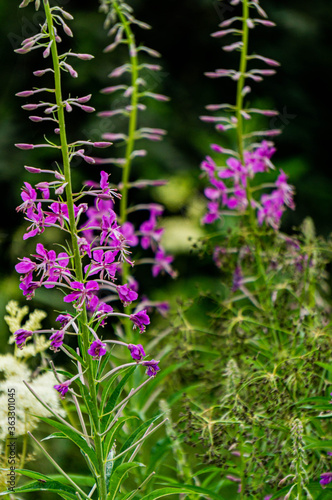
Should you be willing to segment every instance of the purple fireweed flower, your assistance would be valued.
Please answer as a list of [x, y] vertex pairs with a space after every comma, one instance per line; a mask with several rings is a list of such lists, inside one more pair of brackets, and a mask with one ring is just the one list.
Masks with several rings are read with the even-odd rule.
[[113, 312], [113, 308], [109, 305], [104, 302], [100, 301], [97, 296], [93, 296], [87, 308], [91, 313], [95, 315], [95, 317], [99, 319], [102, 318], [100, 325], [103, 326], [106, 324], [107, 315]]
[[[66, 203], [53, 202], [49, 207], [53, 213], [47, 212], [46, 222], [50, 224], [54, 224], [59, 223], [62, 228], [65, 221], [68, 222], [69, 220], [68, 208]], [[78, 207], [74, 205], [74, 211], [75, 219], [79, 213], [86, 212], [87, 210], [87, 204], [82, 204], [78, 206]]]
[[33, 333], [32, 331], [28, 331], [23, 329], [20, 329], [16, 331], [14, 335], [16, 344], [21, 350], [26, 343], [26, 340], [31, 337], [32, 337]]
[[114, 214], [114, 218], [116, 218], [116, 215], [113, 209], [114, 204], [113, 204], [112, 200], [99, 200], [98, 209], [97, 206], [97, 197], [94, 202], [95, 206], [89, 207], [86, 213], [87, 221], [81, 228], [84, 236], [88, 242], [93, 244], [95, 241], [95, 236], [94, 232], [99, 229], [99, 231], [102, 230], [102, 224], [103, 216], [107, 217], [111, 214]]
[[126, 306], [130, 304], [138, 298], [138, 294], [133, 290], [132, 290], [128, 284], [124, 284], [126, 285], [121, 285], [117, 286], [117, 290], [120, 299], [123, 303]]
[[111, 210], [108, 215], [103, 215], [102, 218], [101, 231], [100, 242], [102, 246], [106, 240], [107, 243], [107, 241], [111, 235], [117, 236], [122, 236], [119, 231], [119, 227], [117, 223], [117, 217], [114, 211], [112, 210]]
[[244, 211], [246, 208], [248, 204], [247, 196], [246, 191], [245, 189], [238, 185], [236, 185], [233, 194], [235, 195], [230, 197], [229, 198], [226, 203], [227, 207], [230, 209], [236, 209], [240, 211]]
[[276, 150], [270, 142], [266, 141], [262, 141], [259, 147], [256, 148], [252, 151], [246, 151], [244, 155], [246, 167], [251, 178], [253, 178], [256, 173], [261, 172], [266, 172], [269, 168], [273, 167], [270, 160]]
[[28, 274], [37, 269], [37, 265], [36, 263], [31, 261], [30, 258], [24, 257], [25, 258], [21, 259], [20, 258], [21, 262], [15, 266], [15, 269], [18, 273], [23, 274]]
[[72, 320], [72, 316], [69, 314], [60, 314], [56, 319], [57, 322], [60, 322], [62, 328], [63, 328]]
[[222, 179], [232, 178], [235, 184], [239, 185], [241, 183], [245, 188], [246, 184], [246, 180], [248, 175], [248, 171], [246, 167], [242, 165], [240, 161], [232, 157], [226, 160], [226, 165], [227, 163], [228, 168], [224, 168], [219, 170], [218, 176]]
[[211, 224], [217, 220], [220, 216], [219, 207], [219, 203], [217, 202], [209, 202], [208, 204], [207, 202], [208, 213], [204, 215], [202, 219], [202, 223], [205, 224]]
[[243, 276], [242, 271], [240, 266], [236, 266], [233, 276], [232, 292], [234, 292], [236, 291], [242, 286], [243, 282]]
[[332, 482], [332, 472], [328, 472], [326, 473], [322, 473], [320, 477], [320, 483], [324, 489], [325, 487], [325, 486]]
[[130, 316], [130, 320], [133, 321], [134, 325], [134, 330], [137, 326], [140, 330], [140, 334], [144, 332], [146, 328], [147, 327], [145, 326], [150, 324], [150, 319], [146, 312], [146, 310], [142, 310], [135, 314], [131, 314]]
[[213, 260], [217, 267], [221, 268], [222, 262], [222, 258], [226, 253], [226, 249], [222, 247], [218, 246], [216, 246], [213, 253]]
[[261, 226], [264, 221], [274, 229], [278, 229], [280, 225], [280, 221], [284, 210], [283, 201], [278, 191], [274, 190], [270, 195], [263, 194], [261, 200], [262, 207], [258, 211], [257, 218], [258, 216], [258, 222]]
[[113, 308], [107, 304], [102, 301], [101, 302], [95, 294], [91, 299], [87, 308], [89, 311], [100, 316], [104, 314], [107, 314], [113, 312]]
[[161, 316], [166, 317], [170, 309], [169, 303], [166, 301], [162, 301], [164, 302], [158, 302], [154, 304], [157, 310]]
[[101, 250], [93, 250], [93, 259], [90, 265], [85, 266], [85, 272], [89, 272], [88, 276], [93, 275], [100, 273], [100, 279], [104, 279], [104, 274], [106, 274], [109, 279], [114, 280], [117, 269], [118, 263], [113, 263], [115, 259], [116, 253], [112, 251], [108, 251], [104, 252], [105, 251]]
[[134, 277], [130, 276], [128, 278], [128, 284], [131, 290], [138, 292], [139, 288], [139, 284], [137, 280]]
[[158, 365], [159, 361], [153, 360], [149, 360], [151, 361], [143, 361], [142, 365], [148, 367], [146, 373], [149, 377], [154, 377], [160, 369]]
[[42, 271], [42, 280], [49, 278], [43, 283], [46, 288], [53, 288], [55, 285], [48, 282], [57, 282], [63, 275], [70, 276], [70, 272], [68, 271], [67, 266], [69, 263], [69, 258], [67, 253], [63, 252], [59, 253], [58, 258], [54, 250], [49, 250], [51, 251], [46, 250], [42, 244], [37, 244], [36, 248], [37, 254], [33, 256], [40, 262], [37, 267], [38, 272]]
[[332, 456], [332, 452], [327, 452], [327, 455]]
[[271, 499], [273, 495], [271, 494], [272, 495], [268, 495], [264, 497], [264, 500], [270, 500]]
[[121, 194], [116, 191], [118, 190], [114, 189], [111, 189], [109, 185], [108, 179], [110, 174], [104, 171], [101, 171], [101, 175], [100, 186], [101, 191], [97, 196], [97, 200], [96, 205], [98, 209], [101, 198], [102, 199], [109, 199], [113, 200], [115, 198], [113, 197], [121, 198]]
[[80, 309], [85, 301], [88, 307], [92, 298], [95, 294], [92, 292], [99, 290], [99, 284], [95, 281], [90, 281], [85, 285], [82, 283], [76, 281], [71, 283], [71, 287], [76, 291], [66, 296], [62, 299], [67, 303], [76, 301], [76, 308]]
[[35, 206], [35, 202], [37, 198], [37, 196], [36, 192], [29, 183], [25, 182], [24, 181], [25, 186], [22, 190], [21, 197], [23, 201], [21, 205], [16, 208], [16, 211], [21, 211], [25, 212], [29, 208], [34, 208]]
[[164, 250], [160, 247], [157, 251], [155, 257], [155, 263], [152, 267], [152, 273], [153, 277], [156, 277], [160, 272], [164, 273], [165, 272], [167, 273], [174, 278], [176, 276], [176, 272], [171, 268], [170, 264], [173, 262], [174, 258], [171, 256], [167, 256]]
[[91, 250], [91, 246], [86, 239], [87, 238], [81, 237], [77, 237], [80, 254], [83, 257], [85, 254], [86, 253], [91, 259], [92, 255]]
[[146, 355], [143, 346], [140, 344], [135, 345], [133, 344], [128, 344], [128, 346], [127, 346], [130, 351], [131, 355], [134, 360], [141, 361]]
[[23, 235], [23, 240], [33, 237], [44, 232], [45, 228], [49, 225], [46, 222], [44, 214], [41, 207], [41, 202], [39, 202], [37, 206], [37, 210], [35, 211], [34, 207], [28, 207], [26, 214], [26, 219], [32, 223], [28, 228], [27, 232]]
[[68, 391], [71, 381], [67, 381], [58, 385], [53, 386], [54, 388], [55, 389], [60, 393], [61, 399], [64, 399], [65, 396]]
[[207, 156], [203, 162], [201, 164], [201, 169], [208, 174], [209, 177], [211, 178], [217, 170], [217, 168], [216, 164], [213, 159], [209, 156]]
[[223, 181], [219, 181], [213, 178], [210, 178], [210, 182], [214, 187], [213, 188], [209, 187], [204, 190], [204, 193], [207, 198], [213, 201], [221, 199], [223, 204], [226, 204], [227, 200], [227, 188], [224, 182]]
[[96, 308], [95, 309], [95, 313], [97, 318], [103, 317], [103, 318], [100, 324], [103, 326], [106, 324], [106, 316], [111, 313], [113, 312], [113, 308], [108, 304], [104, 303], [106, 302], [99, 301], [99, 302]]
[[125, 261], [132, 266], [135, 264], [129, 259], [128, 255], [132, 254], [131, 253], [128, 249], [127, 241], [124, 236], [118, 231], [116, 232], [118, 233], [111, 235], [110, 239], [109, 244], [114, 250], [117, 253], [115, 254], [120, 253], [119, 260], [121, 262]]
[[62, 346], [64, 338], [64, 332], [61, 330], [60, 330], [51, 335], [50, 339], [51, 341], [50, 349], [54, 351], [54, 352], [58, 352], [60, 347]]
[[91, 344], [90, 347], [87, 352], [90, 355], [94, 358], [92, 359], [98, 359], [102, 356], [106, 354], [107, 350], [106, 348], [106, 344], [103, 343], [98, 339]]
[[281, 170], [280, 169], [281, 174], [278, 177], [276, 183], [275, 183], [278, 189], [279, 194], [283, 204], [294, 210], [295, 208], [294, 202], [293, 199], [294, 190], [292, 186], [287, 183], [288, 176]]
[[119, 230], [126, 240], [127, 244], [132, 247], [137, 245], [139, 243], [139, 239], [138, 238], [135, 234], [135, 230], [134, 225], [130, 222], [126, 221], [128, 222], [123, 223], [119, 229]]
[[50, 198], [50, 188], [49, 190], [50, 184], [46, 182], [40, 182], [35, 186], [42, 194], [42, 198], [46, 200]]
[[141, 241], [141, 245], [143, 249], [148, 249], [151, 245], [152, 249], [160, 242], [164, 229], [162, 228], [156, 229], [157, 221], [155, 216], [151, 214], [150, 219], [142, 223], [139, 229], [142, 236]]
[[27, 300], [30, 300], [35, 294], [35, 290], [41, 286], [39, 282], [34, 282], [32, 279], [32, 273], [27, 273], [21, 281], [19, 287], [22, 291], [24, 296], [26, 296]]

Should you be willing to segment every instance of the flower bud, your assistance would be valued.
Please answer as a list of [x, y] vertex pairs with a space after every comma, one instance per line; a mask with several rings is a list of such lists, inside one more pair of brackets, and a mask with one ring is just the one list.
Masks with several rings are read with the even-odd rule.
[[112, 142], [96, 142], [92, 144], [95, 146], [93, 147], [100, 148], [106, 148], [112, 145]]
[[34, 149], [34, 145], [30, 144], [15, 144], [15, 146], [19, 149], [25, 150], [29, 150]]
[[30, 173], [37, 173], [35, 174], [41, 173], [41, 169], [33, 167], [28, 166], [24, 166], [25, 169]]

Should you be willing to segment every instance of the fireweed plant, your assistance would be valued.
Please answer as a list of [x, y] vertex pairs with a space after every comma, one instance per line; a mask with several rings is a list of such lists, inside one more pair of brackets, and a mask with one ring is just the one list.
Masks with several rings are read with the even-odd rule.
[[[150, 265], [153, 277], [166, 273], [175, 278], [176, 273], [171, 266], [173, 257], [166, 254], [161, 242], [164, 229], [158, 225], [158, 217], [162, 215], [164, 209], [162, 205], [154, 203], [141, 203], [130, 207], [128, 196], [131, 189], [141, 189], [151, 186], [159, 186], [164, 185], [166, 181], [160, 180], [147, 180], [141, 179], [131, 182], [131, 175], [135, 158], [145, 157], [147, 153], [146, 149], [137, 149], [136, 143], [141, 140], [160, 141], [166, 133], [165, 129], [139, 126], [139, 114], [145, 111], [146, 107], [145, 102], [151, 99], [159, 101], [168, 101], [169, 97], [153, 92], [149, 87], [150, 74], [161, 70], [160, 65], [145, 61], [144, 55], [150, 58], [160, 58], [160, 53], [142, 44], [138, 45], [134, 33], [135, 28], [150, 29], [149, 25], [136, 19], [133, 14], [133, 9], [123, 1], [101, 0], [100, 11], [106, 14], [105, 27], [112, 38], [112, 42], [105, 48], [104, 53], [110, 53], [119, 47], [124, 46], [127, 53], [128, 61], [115, 69], [108, 75], [117, 85], [108, 86], [100, 91], [106, 95], [117, 95], [118, 108], [99, 112], [98, 116], [104, 119], [111, 118], [110, 126], [114, 127], [114, 117], [122, 118], [119, 125], [124, 131], [120, 132], [105, 132], [101, 138], [117, 143], [117, 150], [122, 152], [115, 158], [99, 158], [95, 160], [99, 164], [111, 163], [119, 166], [122, 170], [121, 181], [118, 187], [121, 193], [120, 210], [119, 218], [121, 222], [122, 233], [126, 237], [127, 243], [131, 248], [139, 245], [144, 252], [148, 251], [151, 254], [136, 261], [135, 265]], [[122, 282], [128, 285], [133, 292], [138, 292], [138, 284], [131, 271], [130, 262], [124, 261], [122, 265]], [[168, 302], [152, 302], [146, 299], [144, 305], [149, 308], [155, 307], [163, 316], [168, 312]], [[149, 217], [141, 223], [136, 230], [129, 218], [141, 211], [148, 212]], [[127, 337], [131, 335], [132, 330], [127, 320], [125, 324]], [[110, 200], [105, 202], [104, 209], [112, 208], [113, 202]], [[94, 226], [94, 211], [91, 220], [88, 225]], [[129, 302], [125, 309], [129, 314], [131, 307]], [[119, 84], [119, 78], [124, 80]], [[90, 239], [94, 236], [90, 233]]]
[[[206, 470], [210, 488], [236, 498], [257, 500], [322, 498], [332, 498], [331, 483], [331, 411], [330, 400], [331, 368], [330, 364], [331, 336], [330, 307], [327, 301], [327, 256], [331, 251], [331, 244], [316, 237], [312, 221], [307, 218], [294, 236], [280, 232], [281, 217], [287, 208], [294, 210], [294, 190], [283, 171], [274, 166], [273, 160], [276, 150], [271, 138], [281, 132], [275, 129], [260, 130], [256, 128], [262, 121], [262, 117], [274, 117], [277, 112], [258, 108], [252, 104], [251, 85], [276, 72], [277, 61], [250, 51], [249, 35], [261, 26], [274, 27], [257, 0], [231, 0], [229, 7], [234, 16], [221, 22], [220, 29], [211, 36], [227, 40], [222, 50], [240, 55], [238, 69], [218, 69], [206, 75], [211, 78], [230, 78], [236, 86], [236, 102], [228, 104], [211, 104], [206, 107], [213, 114], [201, 117], [203, 121], [214, 123], [217, 131], [223, 133], [224, 143], [211, 145], [212, 154], [202, 162], [201, 169], [209, 184], [205, 191], [207, 210], [202, 222], [215, 230], [206, 239], [206, 246], [221, 274], [222, 280], [219, 296], [212, 297], [217, 308], [213, 314], [210, 335], [206, 335], [205, 354], [209, 348], [213, 358], [201, 354], [194, 356], [183, 348], [183, 355], [192, 360], [191, 368], [203, 381], [203, 390], [188, 402], [179, 423], [185, 442], [197, 447], [197, 460], [209, 465]], [[194, 337], [196, 328], [185, 321], [186, 330]]]
[[[30, 101], [22, 107], [33, 114], [28, 118], [35, 123], [50, 122], [54, 130], [52, 140], [45, 136], [45, 142], [40, 144], [15, 144], [23, 151], [46, 147], [60, 153], [54, 169], [25, 166], [30, 174], [48, 176], [33, 186], [25, 181], [21, 195], [23, 203], [16, 209], [24, 214], [29, 225], [22, 239], [38, 238], [49, 226], [65, 233], [66, 244], [59, 253], [37, 241], [35, 253], [29, 257], [23, 257], [16, 266], [16, 270], [21, 276], [20, 288], [27, 299], [31, 299], [39, 288], [59, 288], [63, 294], [63, 300], [68, 308], [57, 316], [58, 328], [47, 330], [19, 328], [15, 333], [16, 346], [24, 350], [26, 343], [42, 334], [49, 334], [50, 348], [55, 352], [62, 350], [69, 358], [74, 371], [57, 370], [51, 361], [51, 368], [58, 382], [54, 387], [60, 398], [69, 398], [77, 416], [69, 421], [47, 404], [42, 395], [35, 391], [31, 382], [23, 381], [28, 389], [54, 418], [39, 417], [58, 431], [51, 438], [68, 438], [80, 449], [90, 479], [81, 486], [57, 463], [32, 433], [28, 432], [39, 451], [44, 454], [63, 477], [64, 483], [31, 471], [19, 470], [22, 474], [38, 480], [15, 489], [15, 492], [52, 491], [65, 498], [96, 498], [100, 500], [120, 498], [134, 498], [153, 476], [154, 471], [129, 490], [121, 484], [128, 472], [144, 465], [134, 460], [143, 442], [165, 422], [159, 421], [160, 415], [142, 423], [126, 439], [121, 449], [117, 450], [116, 440], [124, 424], [135, 417], [121, 415], [131, 398], [152, 381], [159, 370], [158, 362], [146, 353], [142, 344], [110, 339], [99, 331], [110, 320], [123, 317], [131, 327], [143, 334], [150, 320], [146, 310], [140, 303], [134, 310], [123, 312], [114, 303], [127, 307], [139, 298], [130, 280], [127, 266], [133, 266], [129, 249], [134, 237], [131, 226], [125, 226], [130, 162], [134, 156], [135, 114], [136, 100], [132, 105], [122, 193], [109, 183], [109, 174], [102, 169], [98, 185], [89, 182], [77, 192], [73, 189], [71, 177], [71, 161], [77, 156], [89, 164], [103, 163], [85, 153], [86, 147], [105, 148], [111, 146], [110, 142], [68, 141], [66, 129], [66, 114], [77, 108], [90, 114], [95, 111], [89, 104], [91, 95], [65, 99], [62, 90], [62, 76], [79, 77], [71, 62], [76, 59], [86, 61], [93, 59], [92, 55], [69, 51], [61, 53], [62, 35], [72, 37], [73, 33], [68, 24], [73, 18], [68, 12], [46, 0], [35, 0], [35, 9], [43, 8], [46, 18], [39, 33], [23, 41], [16, 53], [23, 54], [40, 49], [47, 66], [34, 72], [34, 76], [48, 79], [48, 86], [20, 92], [18, 96]], [[146, 378], [119, 400], [126, 383], [136, 369], [141, 366], [146, 371]], [[141, 229], [142, 246], [150, 246], [158, 233], [155, 229], [157, 213], [151, 207], [150, 231]], [[111, 2], [112, 9], [117, 12], [127, 34], [130, 39], [127, 9], [119, 2]], [[114, 364], [113, 349], [124, 349], [129, 359], [119, 365]], [[133, 64], [134, 100], [138, 99], [137, 67]], [[122, 200], [120, 226], [114, 208], [117, 200]], [[163, 255], [163, 263], [154, 260], [154, 266], [164, 266], [171, 259]], [[19, 7], [27, 7], [32, 0], [24, 0]], [[31, 100], [45, 95], [46, 99], [35, 103]], [[115, 281], [122, 271], [122, 285]], [[77, 339], [73, 348], [70, 339], [73, 335]], [[132, 58], [136, 50], [130, 45]], [[164, 252], [157, 245], [157, 252]], [[89, 207], [89, 200], [95, 202]], [[153, 272], [158, 274], [161, 267]], [[154, 131], [159, 136], [162, 132]]]

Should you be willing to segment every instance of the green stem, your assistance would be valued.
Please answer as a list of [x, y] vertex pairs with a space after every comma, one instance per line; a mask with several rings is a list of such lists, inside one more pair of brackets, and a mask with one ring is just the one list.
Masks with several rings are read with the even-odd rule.
[[[244, 128], [242, 112], [243, 111], [244, 99], [243, 91], [246, 79], [245, 75], [247, 71], [249, 36], [249, 28], [248, 24], [249, 14], [249, 0], [242, 0], [242, 6], [243, 10], [242, 17], [242, 44], [239, 71], [240, 75], [237, 83], [236, 104], [236, 111], [237, 125], [236, 129], [239, 158], [242, 164], [244, 164]], [[271, 325], [275, 325], [272, 329], [275, 344], [278, 345], [279, 341], [277, 332], [275, 326], [277, 322], [274, 309], [271, 298], [268, 295], [269, 286], [262, 258], [262, 250], [260, 240], [257, 234], [257, 224], [253, 207], [252, 206], [252, 191], [250, 186], [249, 179], [247, 179], [246, 192], [248, 203], [248, 211], [249, 223], [253, 233], [253, 242], [255, 249], [255, 257], [258, 271], [263, 281], [264, 285], [262, 301], [265, 305], [266, 309], [271, 311], [271, 315], [269, 315]]]
[[[247, 71], [248, 51], [249, 33], [249, 29], [247, 21], [249, 18], [249, 7], [248, 0], [243, 0], [242, 33], [242, 44], [240, 61], [239, 72], [240, 76], [237, 83], [236, 104], [236, 113], [237, 125], [236, 129], [237, 141], [237, 145], [239, 154], [239, 158], [242, 164], [244, 164], [244, 129], [242, 111], [243, 111], [244, 99], [243, 91], [246, 79], [245, 75]], [[256, 223], [254, 211], [251, 203], [252, 199], [252, 195], [250, 187], [249, 180], [247, 179], [246, 191], [248, 202], [248, 211], [250, 224], [254, 232], [256, 231]], [[259, 255], [258, 265], [262, 273], [265, 274], [262, 265], [261, 260]]]
[[240, 66], [239, 70], [240, 74], [237, 85], [236, 107], [237, 129], [237, 138], [238, 150], [240, 158], [242, 164], [244, 160], [244, 152], [243, 129], [243, 118], [241, 113], [243, 109], [243, 102], [244, 100], [243, 91], [245, 80], [245, 75], [247, 68], [248, 40], [249, 42], [249, 30], [248, 26], [247, 21], [249, 17], [249, 9], [248, 0], [243, 0], [243, 12], [242, 35], [242, 43], [243, 45], [241, 51]]
[[128, 42], [131, 67], [131, 78], [132, 88], [130, 108], [131, 109], [130, 113], [128, 129], [128, 136], [125, 157], [125, 162], [122, 175], [122, 188], [121, 192], [122, 196], [120, 204], [120, 212], [121, 224], [127, 221], [128, 196], [130, 175], [132, 160], [131, 156], [134, 150], [135, 142], [135, 136], [137, 125], [138, 86], [138, 78], [139, 74], [138, 69], [138, 60], [136, 50], [135, 38], [131, 30], [130, 25], [120, 8], [117, 2], [113, 2], [115, 10], [124, 28]]
[[[130, 107], [130, 112], [128, 128], [128, 135], [125, 156], [125, 163], [122, 172], [122, 187], [121, 192], [122, 196], [120, 204], [120, 219], [122, 225], [127, 221], [128, 195], [130, 183], [130, 177], [132, 161], [132, 155], [135, 145], [135, 135], [137, 127], [137, 108], [139, 97], [138, 79], [139, 73], [135, 38], [128, 21], [122, 11], [118, 3], [114, 0], [113, 6], [124, 28], [129, 49], [129, 53], [131, 68], [131, 83], [132, 89]], [[124, 261], [122, 265], [122, 283], [127, 284], [129, 272], [129, 267], [128, 263]], [[127, 319], [124, 321], [127, 339], [131, 341], [133, 334], [130, 321]], [[131, 314], [131, 307], [126, 305], [125, 310], [125, 314]]]
[[[52, 41], [51, 50], [54, 72], [55, 92], [60, 133], [61, 148], [65, 180], [66, 182], [66, 197], [68, 212], [73, 254], [74, 271], [77, 281], [84, 282], [82, 263], [78, 243], [78, 235], [74, 211], [74, 207], [68, 144], [67, 139], [64, 111], [64, 105], [62, 97], [61, 73], [52, 15], [49, 0], [44, 0], [44, 5], [50, 39]], [[82, 330], [82, 338], [78, 337], [79, 339], [82, 355], [87, 367], [86, 372], [92, 403], [99, 416], [99, 411], [97, 397], [92, 358], [87, 353], [88, 348], [90, 341], [90, 333], [87, 325], [88, 321], [86, 308], [84, 304], [82, 312], [79, 318], [79, 323]], [[106, 488], [106, 474], [105, 465], [103, 461], [103, 451], [102, 440], [100, 436], [100, 421], [98, 418], [98, 424], [94, 425], [92, 416], [90, 415], [91, 426], [94, 426], [94, 440], [99, 472], [98, 480], [99, 490], [99, 500], [106, 500], [107, 493]]]

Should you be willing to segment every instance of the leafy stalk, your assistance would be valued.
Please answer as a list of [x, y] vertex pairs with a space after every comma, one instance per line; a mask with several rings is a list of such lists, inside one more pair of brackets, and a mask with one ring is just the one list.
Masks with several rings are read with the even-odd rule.
[[[72, 186], [69, 153], [64, 112], [64, 106], [62, 97], [61, 76], [57, 46], [51, 9], [48, 0], [44, 0], [44, 5], [48, 28], [49, 35], [52, 42], [51, 49], [54, 73], [55, 92], [60, 133], [61, 148], [65, 179], [67, 184], [66, 187], [66, 195], [69, 219], [69, 225], [71, 236], [74, 266], [74, 272], [78, 281], [83, 282], [83, 272], [77, 237], [77, 228], [75, 218]], [[95, 423], [90, 411], [90, 417], [91, 425], [95, 427], [94, 438], [95, 447], [98, 463], [99, 476], [98, 479], [100, 500], [105, 500], [107, 495], [106, 486], [106, 474], [105, 465], [103, 462], [103, 452], [102, 441], [100, 435], [100, 422], [95, 380], [94, 375], [91, 356], [87, 355], [90, 337], [88, 326], [87, 311], [84, 303], [81, 314], [78, 319], [82, 330], [82, 336], [81, 340], [82, 354], [87, 367], [86, 375], [88, 380], [88, 385], [91, 396], [93, 406], [98, 415], [98, 419]]]

